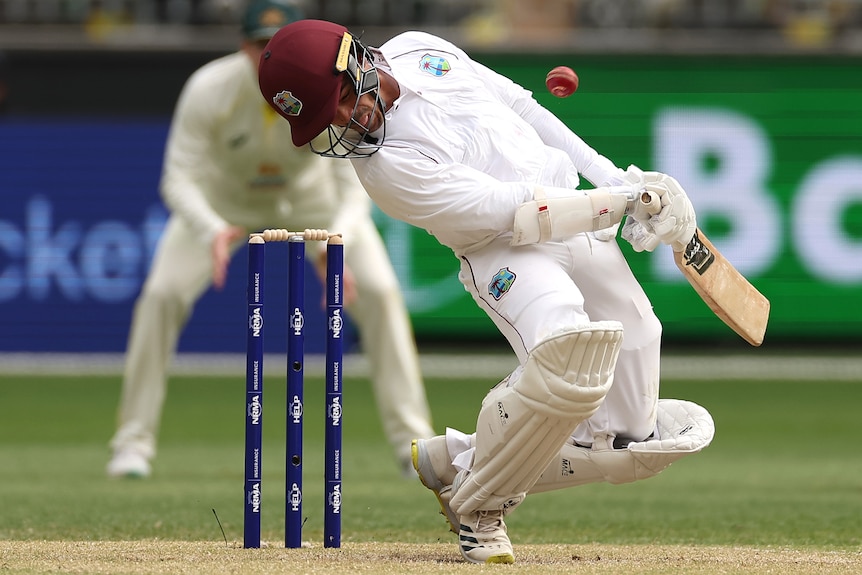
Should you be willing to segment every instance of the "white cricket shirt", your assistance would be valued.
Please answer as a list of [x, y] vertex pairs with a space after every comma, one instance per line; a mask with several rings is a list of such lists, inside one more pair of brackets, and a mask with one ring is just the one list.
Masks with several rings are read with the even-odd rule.
[[458, 48], [443, 39], [421, 32], [406, 32], [379, 47], [402, 92], [388, 112], [384, 146], [371, 157], [352, 160], [369, 195], [386, 214], [426, 230], [459, 255], [480, 248], [498, 236], [511, 234], [516, 207], [532, 199], [536, 184], [576, 189], [580, 172], [598, 186], [616, 175], [619, 169], [576, 136], [565, 125], [535, 101], [530, 92], [475, 61]]

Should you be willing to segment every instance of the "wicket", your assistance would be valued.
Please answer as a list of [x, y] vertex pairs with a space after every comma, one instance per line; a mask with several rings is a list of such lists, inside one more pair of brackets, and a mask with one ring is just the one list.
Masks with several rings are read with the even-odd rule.
[[261, 233], [251, 234], [248, 241], [248, 284], [247, 293], [248, 315], [247, 337], [244, 544], [244, 548], [259, 548], [261, 537], [261, 462], [263, 411], [264, 256], [266, 242], [288, 241], [288, 276], [287, 299], [288, 310], [286, 419], [285, 548], [299, 548], [301, 544], [303, 482], [302, 478], [304, 395], [304, 327], [305, 241], [327, 241], [326, 300], [327, 318], [326, 366], [324, 505], [324, 547], [340, 547], [341, 533], [342, 430], [343, 294], [343, 242], [341, 236], [322, 230], [306, 230], [302, 232], [290, 232], [286, 230], [266, 230]]

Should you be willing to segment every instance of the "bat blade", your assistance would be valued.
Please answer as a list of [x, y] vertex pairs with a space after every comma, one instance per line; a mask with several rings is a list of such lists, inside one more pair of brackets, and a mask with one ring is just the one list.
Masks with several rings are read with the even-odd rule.
[[722, 321], [753, 346], [760, 346], [764, 338], [769, 316], [770, 308], [770, 301], [747, 281], [715, 247], [698, 228], [683, 252], [674, 252], [675, 263], [695, 290], [709, 307]]

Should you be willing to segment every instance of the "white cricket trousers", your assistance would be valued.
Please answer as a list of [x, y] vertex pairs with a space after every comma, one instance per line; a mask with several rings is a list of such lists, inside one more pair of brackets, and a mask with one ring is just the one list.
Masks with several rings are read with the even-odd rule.
[[[512, 248], [507, 239], [499, 239], [478, 251], [462, 257], [460, 279], [507, 339], [523, 365], [531, 349], [551, 333], [563, 328], [581, 325], [591, 321], [616, 320], [623, 324], [624, 336], [612, 386], [604, 402], [593, 416], [576, 428], [572, 438], [583, 446], [617, 437], [641, 441], [654, 431], [659, 388], [661, 326], [644, 291], [632, 273], [616, 241], [601, 241], [589, 234], [580, 234], [566, 241]], [[498, 271], [505, 268], [515, 277], [510, 289], [498, 300], [492, 296], [489, 284]], [[513, 375], [520, 375], [520, 366]]]

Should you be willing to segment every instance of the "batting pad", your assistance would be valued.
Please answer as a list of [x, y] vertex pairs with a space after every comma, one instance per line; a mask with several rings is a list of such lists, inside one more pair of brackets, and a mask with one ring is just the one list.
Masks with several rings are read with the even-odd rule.
[[534, 493], [544, 492], [597, 482], [606, 482], [614, 484], [626, 483], [648, 478], [656, 475], [680, 458], [698, 452], [709, 445], [713, 438], [715, 429], [713, 420], [707, 410], [693, 402], [671, 399], [659, 399], [657, 407], [657, 424], [656, 437], [643, 441], [631, 443], [624, 449], [599, 449], [575, 446], [568, 442], [550, 464], [530, 491]]
[[473, 465], [458, 487], [449, 505], [460, 515], [478, 510], [511, 509], [520, 503], [578, 425], [597, 410], [610, 388], [623, 334], [621, 323], [608, 321], [592, 323], [549, 336], [532, 350], [517, 381], [493, 390], [486, 396], [478, 417]]

